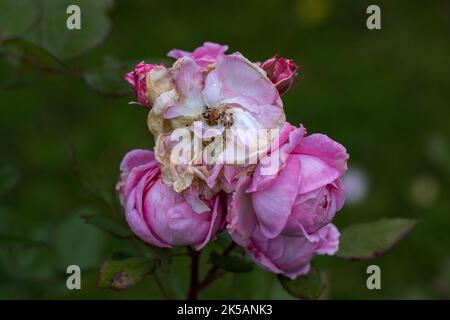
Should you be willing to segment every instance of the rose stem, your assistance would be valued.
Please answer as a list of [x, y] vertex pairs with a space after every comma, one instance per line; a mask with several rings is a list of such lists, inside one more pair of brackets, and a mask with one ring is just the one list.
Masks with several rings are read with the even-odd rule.
[[[199, 290], [201, 290], [205, 288], [214, 281], [227, 272], [217, 272], [219, 271], [219, 267], [217, 266], [213, 266], [209, 271], [202, 282], [199, 285]], [[236, 247], [236, 243], [232, 242], [224, 251], [221, 255], [226, 256]]]
[[190, 247], [188, 247], [191, 259], [191, 273], [190, 288], [187, 297], [188, 300], [196, 300], [198, 291], [199, 289], [198, 274], [199, 268], [199, 262], [200, 252], [195, 251], [195, 250]]

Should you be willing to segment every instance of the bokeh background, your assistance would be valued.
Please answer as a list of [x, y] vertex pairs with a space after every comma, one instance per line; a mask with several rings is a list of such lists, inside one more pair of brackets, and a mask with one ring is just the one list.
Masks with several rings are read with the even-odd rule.
[[[450, 299], [450, 199], [449, 194], [450, 166], [450, 40], [450, 3], [446, 1], [263, 0], [253, 1], [205, 1], [157, 0], [117, 1], [0, 0], [0, 39], [23, 38], [40, 45], [65, 62], [63, 66], [34, 49], [15, 48], [20, 54], [10, 54], [10, 48], [0, 47], [0, 298], [66, 299], [77, 298], [158, 299], [164, 297], [152, 277], [127, 291], [117, 292], [96, 287], [100, 262], [119, 252], [132, 252], [130, 244], [83, 222], [79, 215], [90, 213], [109, 215], [114, 202], [114, 187], [121, 158], [131, 148], [153, 148], [152, 138], [146, 126], [146, 110], [127, 103], [134, 97], [122, 79], [122, 72], [143, 58], [148, 62], [167, 61], [164, 54], [173, 48], [192, 50], [207, 40], [230, 45], [230, 51], [240, 51], [253, 61], [264, 60], [276, 54], [294, 59], [302, 68], [296, 86], [283, 98], [287, 117], [291, 123], [305, 125], [310, 133], [322, 132], [345, 145], [351, 156], [346, 183], [349, 194], [347, 204], [334, 220], [338, 227], [385, 217], [403, 217], [421, 220], [411, 233], [387, 254], [372, 261], [351, 262], [320, 256], [314, 260], [324, 270], [329, 286], [322, 299]], [[201, 293], [200, 298], [288, 298], [272, 274], [256, 269], [252, 273], [226, 276]], [[157, 276], [169, 297], [184, 298], [188, 283], [188, 258], [174, 258], [169, 275], [158, 270]], [[69, 32], [65, 27], [67, 4], [78, 3], [82, 11], [82, 30]], [[70, 263], [82, 266], [82, 290], [67, 291], [65, 269]], [[366, 9], [371, 3], [381, 6], [382, 30], [369, 31], [366, 27]], [[382, 289], [369, 291], [366, 286], [366, 267], [378, 263], [382, 272]], [[202, 271], [209, 266], [203, 260]]]

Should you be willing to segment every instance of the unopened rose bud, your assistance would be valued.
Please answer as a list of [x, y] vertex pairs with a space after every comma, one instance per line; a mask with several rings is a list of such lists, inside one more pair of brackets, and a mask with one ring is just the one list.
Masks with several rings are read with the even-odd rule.
[[147, 96], [147, 83], [146, 79], [147, 75], [155, 66], [154, 64], [147, 64], [142, 61], [138, 64], [136, 66], [134, 70], [130, 72], [125, 75], [125, 79], [132, 87], [136, 94], [137, 100], [141, 105], [145, 107], [149, 108], [153, 105]]
[[291, 87], [297, 75], [298, 66], [293, 60], [284, 58], [279, 58], [275, 57], [269, 59], [262, 63], [260, 67], [266, 72], [267, 76], [275, 85], [280, 95], [285, 94]]

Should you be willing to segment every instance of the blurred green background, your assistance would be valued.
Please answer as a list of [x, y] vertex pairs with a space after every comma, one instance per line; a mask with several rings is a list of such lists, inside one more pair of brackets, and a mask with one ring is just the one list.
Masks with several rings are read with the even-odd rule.
[[[304, 123], [310, 133], [322, 132], [345, 145], [351, 156], [349, 164], [351, 192], [348, 203], [334, 220], [338, 227], [385, 217], [417, 218], [421, 221], [406, 238], [385, 255], [372, 261], [350, 262], [330, 257], [314, 258], [324, 271], [330, 285], [322, 298], [339, 299], [450, 299], [450, 199], [449, 194], [450, 166], [450, 40], [450, 3], [446, 1], [263, 0], [253, 1], [142, 1], [50, 1], [23, 1], [1, 0], [0, 5], [10, 8], [0, 13], [0, 37], [4, 39], [20, 37], [39, 43], [66, 62], [62, 67], [48, 57], [29, 50], [20, 60], [0, 48], [0, 242], [0, 298], [26, 298], [91, 299], [95, 298], [140, 299], [163, 298], [152, 276], [128, 291], [116, 292], [96, 287], [99, 263], [117, 252], [134, 252], [129, 242], [118, 239], [84, 222], [79, 214], [95, 213], [109, 215], [110, 208], [103, 203], [114, 200], [114, 187], [121, 157], [132, 148], [152, 148], [153, 140], [146, 126], [146, 110], [127, 103], [134, 98], [122, 79], [122, 70], [143, 59], [149, 62], [166, 60], [165, 53], [174, 48], [192, 50], [206, 41], [228, 44], [231, 51], [239, 51], [255, 62], [264, 60], [276, 54], [294, 59], [302, 68], [296, 86], [283, 98], [288, 121], [294, 124]], [[200, 298], [288, 298], [272, 274], [256, 269], [251, 273], [225, 276], [200, 294]], [[188, 284], [188, 258], [173, 258], [170, 273], [156, 272], [171, 298], [184, 298]], [[66, 6], [78, 2], [82, 12], [82, 30], [70, 31], [65, 28]], [[70, 263], [82, 266], [82, 290], [67, 291], [65, 270]], [[369, 31], [366, 27], [366, 7], [377, 3], [381, 8], [382, 30]], [[378, 263], [382, 272], [382, 290], [367, 290], [366, 267]], [[41, 14], [43, 9], [53, 6], [54, 14]], [[79, 182], [101, 198], [91, 197]], [[207, 262], [203, 260], [202, 271], [208, 270]], [[55, 72], [59, 67], [73, 71]], [[12, 246], [6, 239], [17, 239]], [[74, 154], [78, 171], [74, 169]]]

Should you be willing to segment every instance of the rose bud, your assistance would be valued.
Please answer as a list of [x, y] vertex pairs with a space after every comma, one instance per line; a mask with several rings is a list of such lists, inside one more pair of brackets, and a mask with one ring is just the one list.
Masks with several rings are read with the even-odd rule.
[[266, 73], [268, 78], [275, 84], [280, 95], [285, 94], [292, 86], [297, 76], [298, 65], [291, 59], [279, 58], [275, 56], [262, 63], [260, 66]]
[[134, 233], [144, 241], [159, 247], [168, 247], [182, 245], [193, 245], [197, 251], [205, 246], [215, 235], [219, 229], [223, 226], [224, 216], [222, 200], [220, 195], [214, 196], [210, 199], [206, 199], [193, 188], [187, 190], [183, 193], [177, 193], [170, 187], [164, 184], [160, 178], [160, 167], [152, 152], [148, 150], [133, 150], [126, 154], [120, 166], [121, 174], [121, 180], [117, 186], [122, 204], [125, 209], [126, 220]]
[[148, 97], [147, 92], [147, 74], [156, 66], [153, 64], [147, 64], [142, 61], [136, 65], [134, 70], [126, 74], [124, 79], [129, 83], [135, 92], [137, 99], [138, 103], [145, 107], [150, 108], [152, 104]]

